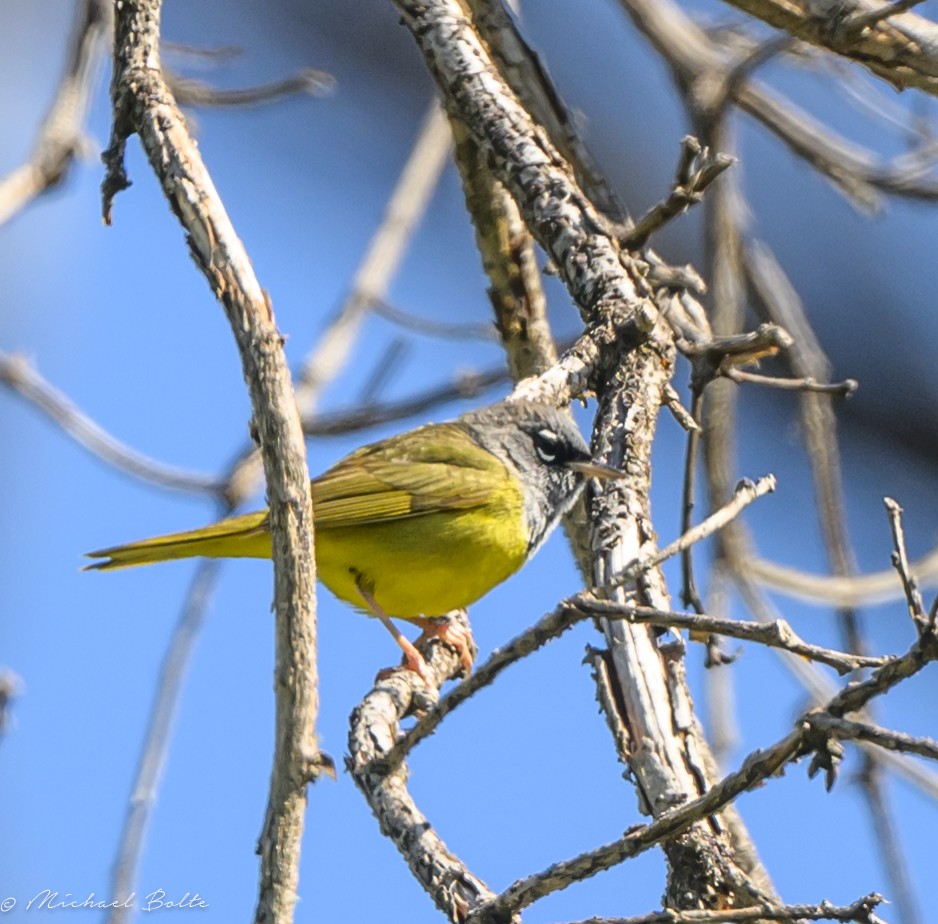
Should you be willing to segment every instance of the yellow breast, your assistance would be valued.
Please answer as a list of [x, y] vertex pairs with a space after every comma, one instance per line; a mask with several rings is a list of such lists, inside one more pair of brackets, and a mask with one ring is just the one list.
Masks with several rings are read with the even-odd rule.
[[317, 529], [315, 541], [318, 577], [335, 595], [357, 607], [364, 608], [356, 581], [367, 587], [386, 614], [400, 618], [442, 615], [450, 610], [470, 605], [520, 568], [526, 559], [528, 547], [521, 492], [514, 485], [504, 484], [492, 501], [465, 509], [445, 510], [397, 520]]

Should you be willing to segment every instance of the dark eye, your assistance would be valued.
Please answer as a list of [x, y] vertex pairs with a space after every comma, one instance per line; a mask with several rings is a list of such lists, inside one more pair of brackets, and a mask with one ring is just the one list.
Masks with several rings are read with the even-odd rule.
[[562, 460], [563, 452], [563, 445], [559, 437], [554, 431], [545, 428], [536, 432], [533, 437], [535, 449], [536, 453], [540, 460], [546, 464], [553, 464]]

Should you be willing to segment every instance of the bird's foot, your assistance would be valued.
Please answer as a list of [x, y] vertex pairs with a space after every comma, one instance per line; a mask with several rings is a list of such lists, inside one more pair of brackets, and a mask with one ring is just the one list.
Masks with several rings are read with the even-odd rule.
[[414, 645], [405, 639], [407, 647], [398, 640], [404, 655], [400, 666], [380, 670], [376, 676], [376, 683], [384, 680], [401, 670], [408, 670], [416, 674], [432, 689], [438, 689], [438, 681], [427, 662]]
[[435, 639], [439, 639], [452, 648], [458, 657], [462, 670], [462, 676], [467, 677], [471, 674], [475, 657], [475, 644], [469, 629], [461, 623], [444, 616], [445, 617], [429, 618], [425, 617], [411, 620], [422, 629], [422, 633], [415, 644], [420, 645]]

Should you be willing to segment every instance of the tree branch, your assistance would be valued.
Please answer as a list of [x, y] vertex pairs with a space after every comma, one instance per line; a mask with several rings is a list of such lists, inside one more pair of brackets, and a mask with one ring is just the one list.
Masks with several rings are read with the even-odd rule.
[[[440, 909], [453, 924], [462, 924], [470, 910], [493, 897], [494, 893], [449, 850], [414, 802], [406, 788], [407, 769], [404, 765], [391, 766], [386, 757], [399, 733], [399, 722], [407, 715], [426, 709], [436, 696], [442, 683], [459, 675], [463, 669], [457, 653], [438, 638], [427, 645], [418, 645], [435, 680], [436, 689], [427, 686], [417, 674], [407, 669], [381, 673], [374, 688], [355, 709], [350, 720], [347, 767], [381, 824], [382, 830], [395, 843], [414, 875]], [[463, 614], [456, 617], [468, 632], [468, 623]]]
[[430, 5], [415, 0], [394, 0], [406, 25], [410, 28], [430, 70], [445, 97], [487, 157], [498, 180], [511, 192], [532, 234], [551, 257], [587, 324], [613, 312], [620, 316], [620, 327], [639, 339], [649, 331], [658, 315], [642, 273], [643, 262], [628, 258], [603, 228], [607, 224], [580, 188], [571, 169], [502, 78], [458, 0], [438, 0]]
[[[913, 87], [938, 96], [938, 25], [916, 14], [900, 12], [902, 5], [861, 0], [847, 7], [854, 15], [844, 15], [844, 7], [830, 0], [814, 4], [807, 0], [726, 0], [729, 4], [801, 40], [833, 52], [866, 68], [898, 89]], [[885, 10], [887, 18], [864, 19], [868, 12]]]
[[104, 462], [131, 476], [161, 487], [201, 495], [208, 494], [220, 498], [224, 489], [223, 480], [160, 463], [132, 449], [108, 433], [77, 407], [68, 397], [45, 380], [24, 357], [0, 351], [0, 381], [41, 411], [79, 444]]
[[863, 924], [883, 924], [882, 920], [874, 913], [874, 909], [886, 900], [877, 893], [871, 893], [848, 905], [838, 906], [826, 900], [814, 905], [755, 906], [751, 907], [716, 910], [685, 910], [668, 909], [639, 916], [624, 918], [592, 918], [570, 924], [747, 924], [765, 921], [797, 923], [806, 920], [830, 920]]
[[105, 0], [84, 0], [78, 5], [65, 70], [52, 105], [44, 120], [28, 160], [0, 181], [0, 226], [6, 222], [35, 198], [63, 181], [75, 158], [86, 149], [84, 125], [112, 22], [112, 4]]
[[129, 184], [123, 163], [127, 137], [136, 132], [174, 212], [187, 234], [190, 252], [226, 312], [238, 347], [254, 413], [253, 428], [259, 437], [267, 484], [274, 565], [274, 605], [276, 616], [276, 742], [266, 819], [260, 841], [261, 879], [256, 922], [285, 922], [291, 920], [297, 892], [299, 856], [308, 784], [323, 770], [315, 733], [318, 700], [316, 658], [315, 570], [310, 489], [304, 442], [289, 372], [269, 299], [259, 285], [247, 255], [232, 226], [197, 149], [188, 136], [184, 120], [162, 78], [159, 60], [160, 0], [124, 0], [117, 8], [114, 74], [112, 82], [113, 122], [110, 146], [103, 155], [107, 170], [102, 189], [105, 221], [110, 222], [114, 195]]
[[130, 798], [112, 868], [110, 894], [118, 898], [107, 917], [108, 924], [118, 924], [130, 920], [134, 908], [124, 900], [134, 893], [143, 845], [155, 805], [168, 753], [172, 729], [195, 640], [199, 634], [216, 585], [221, 563], [209, 560], [201, 563], [191, 583], [161, 665], [157, 689], [136, 770]]

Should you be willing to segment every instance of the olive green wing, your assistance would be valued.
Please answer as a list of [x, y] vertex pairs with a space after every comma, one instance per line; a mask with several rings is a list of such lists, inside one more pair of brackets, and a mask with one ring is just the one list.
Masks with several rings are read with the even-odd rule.
[[411, 431], [356, 451], [311, 482], [316, 529], [382, 522], [424, 515], [443, 509], [466, 509], [485, 504], [497, 489], [504, 486], [509, 473], [497, 458], [474, 443], [465, 430], [454, 424], [434, 424]]

